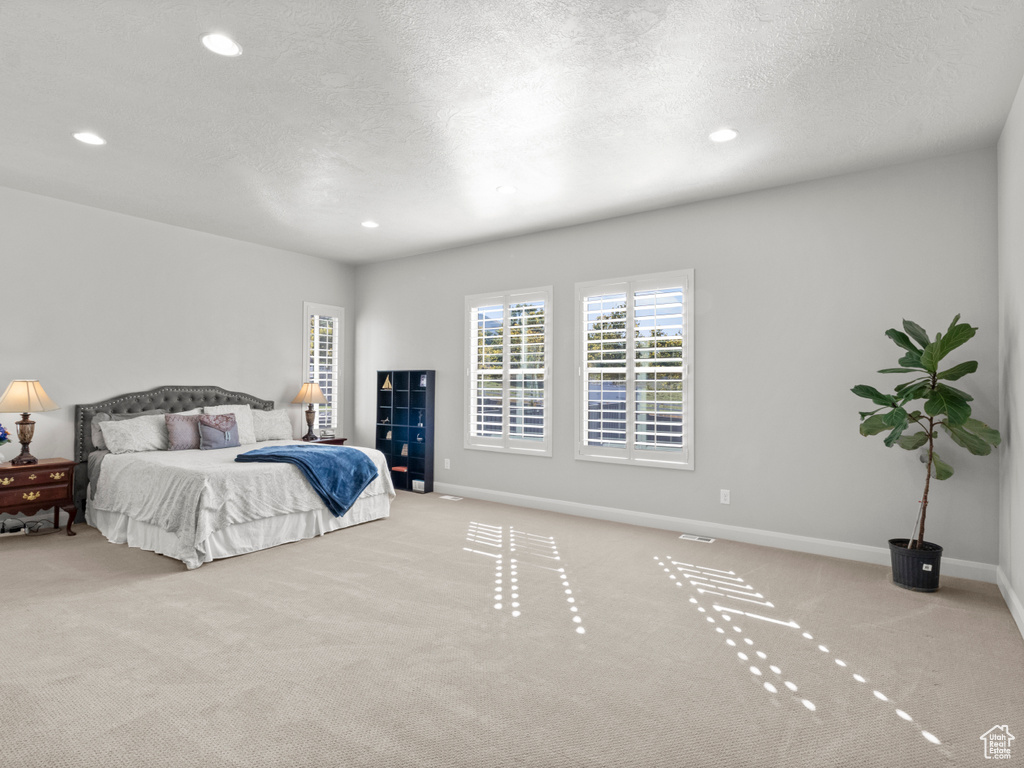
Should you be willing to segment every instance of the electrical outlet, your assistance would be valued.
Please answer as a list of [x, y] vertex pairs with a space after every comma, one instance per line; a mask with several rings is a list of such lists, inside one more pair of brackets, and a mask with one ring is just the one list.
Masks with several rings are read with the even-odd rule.
[[723, 488], [720, 492], [720, 504], [730, 504], [730, 491]]
[[449, 470], [451, 469], [450, 463], [450, 459], [446, 458], [444, 460], [444, 469]]

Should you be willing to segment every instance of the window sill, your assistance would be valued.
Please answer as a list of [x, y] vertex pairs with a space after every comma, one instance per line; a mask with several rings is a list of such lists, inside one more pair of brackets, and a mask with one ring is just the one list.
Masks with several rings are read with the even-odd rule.
[[552, 458], [552, 451], [550, 447], [543, 449], [532, 449], [513, 447], [507, 447], [499, 445], [489, 445], [473, 444], [466, 442], [463, 447], [470, 450], [475, 450], [498, 453], [545, 457]]
[[693, 462], [682, 462], [610, 456], [606, 455], [593, 455], [581, 453], [577, 451], [574, 458], [580, 461], [587, 461], [626, 466], [633, 466], [677, 470], [694, 471]]

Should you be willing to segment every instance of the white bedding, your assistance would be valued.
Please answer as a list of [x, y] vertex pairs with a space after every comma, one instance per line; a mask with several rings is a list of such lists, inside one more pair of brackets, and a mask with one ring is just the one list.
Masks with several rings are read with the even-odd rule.
[[[344, 518], [333, 518], [299, 469], [290, 464], [234, 462], [235, 456], [252, 449], [253, 445], [212, 451], [157, 451], [106, 456], [93, 500], [87, 505], [87, 519], [113, 541], [121, 541], [175, 557], [192, 569], [212, 559], [290, 541], [387, 515], [388, 503], [395, 495], [383, 453], [370, 448], [356, 448], [371, 457], [378, 469], [378, 477], [370, 483]], [[265, 446], [295, 444], [300, 441], [266, 441]], [[143, 543], [131, 543], [131, 533]]]

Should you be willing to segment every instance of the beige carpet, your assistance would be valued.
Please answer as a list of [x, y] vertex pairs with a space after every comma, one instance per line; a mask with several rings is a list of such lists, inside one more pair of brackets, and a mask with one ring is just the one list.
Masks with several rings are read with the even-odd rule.
[[691, 543], [665, 532], [486, 503], [400, 493], [391, 518], [263, 552], [205, 565], [192, 573], [167, 558], [107, 543], [91, 528], [77, 525], [78, 537], [0, 538], [0, 724], [0, 765], [16, 767], [207, 766], [539, 766], [984, 766], [982, 733], [1007, 723], [1024, 761], [1024, 643], [994, 585], [945, 577], [939, 594], [915, 594], [891, 586], [887, 568], [727, 542]]

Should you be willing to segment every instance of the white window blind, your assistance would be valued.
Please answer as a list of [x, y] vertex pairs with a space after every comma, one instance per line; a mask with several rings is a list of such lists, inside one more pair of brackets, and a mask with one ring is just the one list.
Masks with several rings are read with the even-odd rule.
[[547, 409], [550, 399], [548, 344], [550, 333], [551, 288], [467, 297], [468, 340], [466, 402], [466, 447], [515, 451], [551, 455], [551, 440]]
[[314, 424], [316, 429], [331, 429], [340, 428], [340, 413], [342, 402], [340, 382], [341, 378], [343, 323], [343, 308], [306, 302], [304, 306], [305, 324], [305, 357], [304, 380], [318, 383], [328, 404], [313, 404], [317, 415]]
[[577, 408], [577, 458], [685, 468], [693, 468], [692, 386], [692, 269], [680, 272], [577, 285], [577, 302], [580, 320], [577, 337], [580, 360]]

